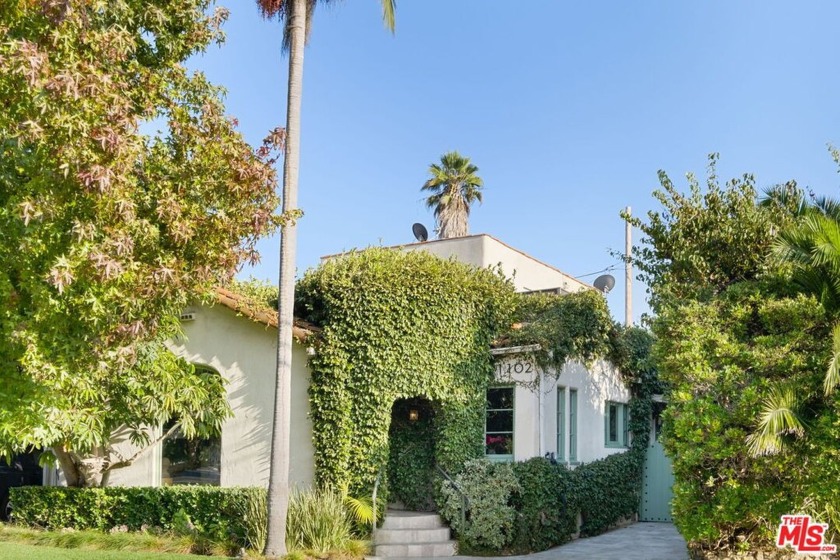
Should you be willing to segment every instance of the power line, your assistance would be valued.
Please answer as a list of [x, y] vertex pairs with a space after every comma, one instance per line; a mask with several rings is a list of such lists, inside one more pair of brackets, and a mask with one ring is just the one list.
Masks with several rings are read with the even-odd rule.
[[573, 277], [575, 278], [582, 278], [606, 272], [610, 272], [615, 270], [618, 266], [618, 264], [613, 264], [604, 269], [598, 271], [580, 275], [576, 276]]

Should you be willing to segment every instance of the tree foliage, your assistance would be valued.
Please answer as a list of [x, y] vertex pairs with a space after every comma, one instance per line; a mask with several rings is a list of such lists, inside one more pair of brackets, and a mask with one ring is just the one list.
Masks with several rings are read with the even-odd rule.
[[669, 390], [663, 441], [673, 463], [675, 480], [673, 508], [675, 522], [692, 548], [741, 550], [771, 547], [780, 515], [792, 512], [807, 512], [835, 526], [839, 521], [834, 503], [840, 490], [826, 456], [837, 457], [837, 398], [825, 396], [823, 386], [831, 355], [832, 319], [830, 307], [820, 304], [822, 290], [808, 291], [797, 278], [799, 264], [780, 257], [787, 236], [798, 235], [814, 211], [793, 182], [773, 188], [767, 198], [759, 200], [750, 174], [721, 187], [715, 175], [713, 155], [705, 192], [690, 175], [688, 197], [681, 194], [661, 172], [663, 190], [654, 194], [664, 208], [648, 214], [649, 221], [631, 220], [645, 232], [644, 247], [633, 255], [651, 289], [651, 302], [658, 315], [652, 319], [655, 365]]
[[[182, 63], [222, 38], [219, 27], [227, 15], [222, 8], [208, 15], [210, 0], [172, 2], [136, 0], [12, 1], [0, 6], [0, 103], [0, 226], [4, 240], [0, 252], [0, 369], [3, 380], [4, 406], [0, 414], [0, 441], [5, 452], [32, 445], [83, 455], [107, 444], [115, 420], [130, 422], [132, 413], [156, 411], [142, 419], [163, 422], [177, 412], [217, 424], [208, 407], [205, 418], [191, 390], [217, 396], [216, 382], [203, 386], [190, 369], [165, 356], [159, 341], [177, 332], [177, 315], [187, 301], [230, 279], [243, 262], [256, 260], [255, 240], [277, 226], [274, 152], [282, 143], [282, 131], [275, 131], [256, 152], [240, 137], [234, 120], [223, 113], [222, 92], [199, 73], [187, 72]], [[171, 391], [163, 371], [185, 381], [187, 391]], [[162, 130], [152, 137], [139, 133], [156, 125]]]
[[660, 188], [654, 191], [653, 196], [662, 206], [662, 211], [649, 211], [646, 221], [639, 217], [626, 217], [629, 222], [644, 233], [640, 245], [633, 250], [633, 261], [640, 271], [639, 279], [648, 285], [651, 307], [658, 312], [664, 300], [711, 297], [736, 281], [753, 279], [766, 270], [765, 260], [777, 232], [792, 220], [791, 209], [780, 204], [759, 208], [754, 177], [750, 173], [731, 180], [722, 187], [716, 173], [717, 154], [711, 154], [709, 160], [705, 190], [693, 174], [688, 173], [688, 195], [679, 190], [664, 171], [659, 171]]

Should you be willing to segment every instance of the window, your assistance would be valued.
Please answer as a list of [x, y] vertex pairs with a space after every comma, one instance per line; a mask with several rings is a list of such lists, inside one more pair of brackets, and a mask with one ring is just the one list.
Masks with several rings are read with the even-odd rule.
[[577, 389], [569, 389], [569, 462], [577, 462]]
[[[162, 455], [162, 485], [181, 485], [190, 484], [211, 485], [220, 486], [221, 439], [219, 436], [204, 438], [197, 437], [192, 439], [186, 439], [178, 428], [172, 435], [164, 441]], [[163, 428], [164, 434], [175, 425], [176, 420], [170, 420]]]
[[627, 404], [607, 401], [605, 408], [605, 447], [627, 447], [629, 443], [628, 423], [628, 409]]
[[557, 387], [557, 437], [556, 456], [558, 461], [565, 461], [565, 404], [566, 392], [564, 387]]
[[485, 453], [490, 459], [503, 460], [512, 460], [513, 456], [514, 408], [514, 387], [497, 387], [487, 389], [485, 440]]

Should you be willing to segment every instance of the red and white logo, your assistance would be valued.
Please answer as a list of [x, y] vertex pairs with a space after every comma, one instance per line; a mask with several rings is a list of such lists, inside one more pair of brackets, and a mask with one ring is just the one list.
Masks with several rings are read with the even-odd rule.
[[813, 522], [809, 515], [782, 515], [776, 543], [778, 548], [783, 548], [789, 545], [798, 553], [835, 553], [837, 549], [836, 545], [824, 543], [825, 532], [828, 528], [828, 524]]

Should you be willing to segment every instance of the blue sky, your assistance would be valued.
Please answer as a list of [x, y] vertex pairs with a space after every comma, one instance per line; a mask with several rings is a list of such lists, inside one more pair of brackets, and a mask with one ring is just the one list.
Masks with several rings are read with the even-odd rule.
[[[317, 10], [305, 59], [300, 204], [306, 215], [299, 223], [298, 272], [317, 265], [320, 256], [351, 248], [412, 242], [411, 223], [424, 222], [432, 231], [434, 218], [424, 206], [419, 188], [426, 178], [428, 165], [453, 148], [473, 159], [485, 181], [484, 204], [472, 210], [470, 233], [488, 233], [577, 277], [615, 264], [608, 249], [623, 249], [624, 225], [617, 213], [629, 204], [636, 215], [657, 207], [650, 193], [658, 186], [656, 171], [664, 168], [681, 188], [688, 170], [703, 178], [708, 152], [720, 152], [719, 175], [723, 178], [754, 172], [761, 187], [793, 179], [821, 194], [837, 196], [840, 178], [825, 145], [840, 142], [840, 87], [836, 56], [840, 49], [840, 3], [757, 1], [517, 2], [490, 0], [398, 0], [396, 35], [383, 29], [379, 0], [351, 0]], [[227, 107], [250, 142], [257, 144], [269, 129], [285, 123], [286, 58], [280, 54], [280, 24], [261, 20], [253, 1], [228, 1], [227, 44], [195, 59], [192, 64], [228, 90]], [[277, 281], [277, 237], [261, 242], [262, 264], [241, 274]], [[623, 318], [623, 271], [615, 271], [619, 283], [607, 298], [616, 318]], [[644, 285], [634, 283], [634, 316], [646, 311]]]

